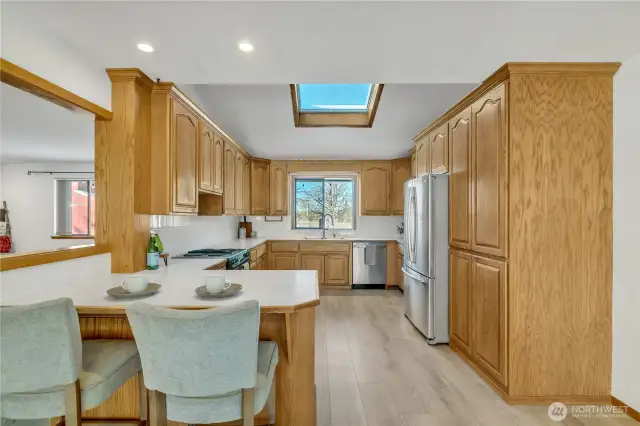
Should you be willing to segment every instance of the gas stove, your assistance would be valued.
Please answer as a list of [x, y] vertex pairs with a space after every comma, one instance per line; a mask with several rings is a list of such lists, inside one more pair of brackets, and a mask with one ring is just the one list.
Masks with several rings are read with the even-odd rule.
[[233, 269], [247, 269], [244, 264], [248, 264], [250, 260], [250, 255], [248, 250], [244, 249], [199, 249], [197, 250], [193, 250], [174, 257], [176, 258], [189, 259], [225, 258], [226, 258], [226, 269], [230, 270]]

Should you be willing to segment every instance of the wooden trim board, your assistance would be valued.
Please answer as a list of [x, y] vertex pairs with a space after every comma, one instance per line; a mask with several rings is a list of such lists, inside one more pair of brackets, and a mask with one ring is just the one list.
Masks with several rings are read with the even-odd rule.
[[53, 235], [49, 238], [56, 240], [84, 240], [89, 239], [93, 240], [95, 237], [91, 235], [84, 235], [86, 236], [80, 235]]
[[613, 396], [611, 396], [610, 401], [611, 405], [618, 407], [626, 407], [625, 410], [626, 414], [630, 417], [638, 422], [640, 422], [640, 412]]
[[5, 271], [41, 265], [92, 256], [101, 254], [110, 253], [110, 249], [109, 245], [81, 245], [62, 248], [50, 251], [9, 254], [0, 256], [0, 271]]
[[75, 111], [85, 111], [95, 115], [95, 119], [99, 121], [108, 121], [112, 119], [112, 112], [65, 89], [16, 65], [6, 60], [0, 58], [0, 80], [5, 83], [63, 107]]

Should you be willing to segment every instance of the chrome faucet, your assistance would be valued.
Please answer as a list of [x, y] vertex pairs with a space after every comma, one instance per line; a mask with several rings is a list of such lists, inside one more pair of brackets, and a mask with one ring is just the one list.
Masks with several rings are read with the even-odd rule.
[[326, 221], [327, 215], [331, 220], [331, 224], [333, 229], [335, 226], [334, 218], [329, 214], [325, 214], [322, 218], [322, 239], [326, 239], [326, 237], [325, 233], [327, 228], [326, 225]]

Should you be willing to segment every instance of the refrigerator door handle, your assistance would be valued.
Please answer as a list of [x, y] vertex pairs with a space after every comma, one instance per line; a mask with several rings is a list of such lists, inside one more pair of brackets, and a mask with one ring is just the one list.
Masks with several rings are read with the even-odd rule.
[[402, 266], [401, 271], [410, 277], [424, 284], [426, 284], [430, 281], [428, 279], [423, 277], [407, 268], [404, 266]]
[[417, 202], [416, 191], [414, 187], [412, 187], [410, 203], [411, 209], [412, 227], [411, 248], [410, 246], [411, 256], [411, 262], [414, 263], [416, 262], [416, 235], [417, 231], [416, 227], [417, 221]]

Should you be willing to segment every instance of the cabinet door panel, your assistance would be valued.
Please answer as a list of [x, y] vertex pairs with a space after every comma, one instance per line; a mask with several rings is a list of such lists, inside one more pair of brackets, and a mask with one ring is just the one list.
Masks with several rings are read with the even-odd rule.
[[287, 215], [289, 202], [288, 195], [288, 177], [285, 163], [272, 162], [270, 166], [270, 215]]
[[311, 255], [305, 254], [301, 256], [301, 269], [306, 270], [314, 270], [318, 272], [318, 281], [320, 285], [324, 283], [325, 255]]
[[360, 190], [361, 198], [361, 215], [389, 215], [389, 194], [390, 172], [390, 163], [374, 163], [364, 162], [362, 167], [361, 186]]
[[507, 343], [506, 339], [507, 321], [506, 301], [507, 291], [507, 263], [477, 256], [472, 257], [472, 285], [474, 317], [472, 326], [474, 331], [471, 344], [472, 356], [478, 366], [498, 382], [506, 386], [508, 382], [507, 377]]
[[398, 286], [400, 289], [404, 290], [404, 274], [401, 269], [403, 264], [403, 255], [399, 254], [398, 253], [397, 260], [397, 273], [398, 275], [397, 280]]
[[251, 160], [251, 174], [250, 178], [251, 182], [251, 204], [250, 209], [252, 215], [269, 215], [269, 198], [270, 190], [269, 186], [270, 178], [269, 164], [267, 161], [255, 160]]
[[416, 176], [429, 172], [430, 168], [431, 161], [430, 156], [430, 145], [428, 139], [429, 135], [425, 135], [416, 145]]
[[244, 213], [244, 168], [243, 157], [241, 153], [236, 153], [235, 170], [235, 208], [236, 214], [240, 215]]
[[431, 173], [437, 174], [446, 173], [448, 172], [449, 162], [448, 130], [448, 123], [445, 123], [437, 129], [429, 134], [429, 138], [431, 147], [431, 162], [430, 167]]
[[415, 178], [417, 175], [417, 166], [416, 153], [414, 152], [411, 156], [411, 163], [410, 176], [411, 178]]
[[455, 250], [450, 250], [450, 271], [449, 275], [450, 279], [450, 336], [453, 343], [461, 350], [470, 356], [471, 332], [471, 311], [472, 307], [471, 302], [471, 265], [472, 257], [470, 254]]
[[472, 105], [472, 163], [472, 249], [478, 252], [503, 257], [507, 257], [507, 184], [506, 109], [505, 88], [504, 84], [497, 87]]
[[392, 173], [391, 196], [391, 215], [404, 215], [404, 184], [410, 177], [410, 159], [404, 159], [402, 160], [394, 160], [392, 163]]
[[250, 188], [251, 184], [250, 179], [250, 163], [247, 157], [243, 157], [243, 214], [247, 215], [250, 214]]
[[296, 253], [273, 253], [271, 260], [271, 268], [275, 270], [294, 270], [299, 269], [299, 255]]
[[219, 194], [223, 194], [223, 174], [224, 166], [223, 168], [224, 160], [224, 142], [221, 135], [216, 132], [214, 135], [213, 162], [213, 171], [212, 175], [213, 183], [213, 191]]
[[467, 108], [450, 120], [449, 131], [450, 153], [451, 151], [450, 164], [450, 245], [465, 249], [470, 249], [471, 243], [471, 208], [470, 197], [471, 177], [470, 162], [471, 140], [471, 108]]
[[199, 133], [199, 150], [198, 154], [199, 160], [199, 190], [210, 192], [214, 192], [214, 184], [213, 180], [214, 168], [214, 151], [215, 135], [213, 129], [208, 125], [202, 121], [199, 121], [200, 130]]
[[198, 126], [196, 117], [192, 112], [178, 101], [173, 101], [173, 124], [174, 128], [173, 139], [174, 177], [173, 188], [173, 211], [178, 212], [185, 212], [196, 213], [198, 197], [197, 190], [197, 179]]
[[327, 285], [347, 285], [349, 282], [349, 255], [325, 255], [325, 264], [324, 283]]
[[224, 213], [228, 215], [232, 215], [236, 214], [235, 199], [235, 186], [236, 174], [235, 170], [236, 166], [236, 151], [229, 143], [225, 143], [224, 158], [224, 186], [223, 199]]

